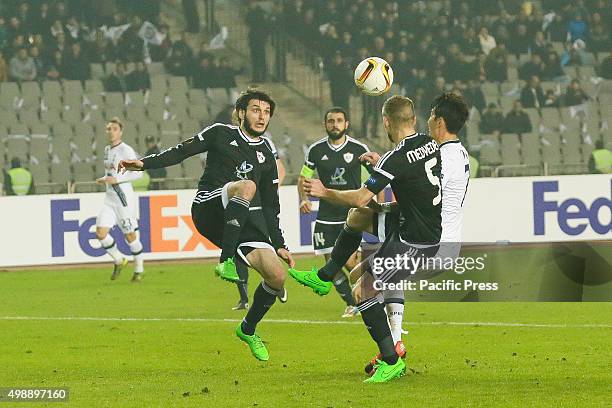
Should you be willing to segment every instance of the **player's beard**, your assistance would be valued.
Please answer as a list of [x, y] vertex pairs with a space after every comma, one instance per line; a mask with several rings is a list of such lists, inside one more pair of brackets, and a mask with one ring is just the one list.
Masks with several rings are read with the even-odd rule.
[[267, 124], [263, 131], [258, 131], [252, 128], [248, 119], [246, 117], [243, 121], [243, 125], [245, 130], [250, 136], [255, 137], [259, 137], [263, 135], [267, 130], [268, 125]]
[[346, 129], [340, 130], [337, 134], [332, 131], [326, 130], [328, 137], [333, 140], [338, 140], [344, 136], [346, 132]]

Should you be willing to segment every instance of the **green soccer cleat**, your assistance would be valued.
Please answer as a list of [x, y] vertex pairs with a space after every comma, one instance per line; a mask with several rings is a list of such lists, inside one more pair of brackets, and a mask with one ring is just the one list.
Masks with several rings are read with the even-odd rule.
[[244, 342], [248, 345], [254, 357], [261, 361], [269, 361], [269, 355], [268, 351], [261, 338], [256, 334], [252, 335], [248, 335], [243, 332], [241, 326], [241, 322], [236, 329], [236, 334], [239, 339]]
[[241, 280], [237, 273], [235, 264], [233, 258], [228, 258], [223, 262], [216, 265], [215, 270], [215, 274], [224, 280], [235, 283], [237, 282], [241, 282]]
[[114, 264], [114, 267], [113, 272], [111, 276], [111, 280], [116, 280], [119, 276], [123, 268], [128, 265], [128, 260], [127, 258], [123, 258], [120, 264]]
[[404, 375], [406, 369], [406, 365], [403, 359], [399, 358], [394, 365], [390, 365], [385, 362], [381, 360], [377, 360], [377, 363], [374, 368], [376, 370], [373, 376], [363, 381], [365, 383], [382, 383], [387, 382], [395, 378], [398, 378]]
[[300, 271], [290, 268], [288, 271], [289, 275], [299, 283], [305, 286], [309, 287], [317, 294], [321, 296], [327, 295], [330, 291], [333, 285], [332, 282], [327, 282], [320, 279], [317, 274], [317, 269], [313, 267], [310, 271]]

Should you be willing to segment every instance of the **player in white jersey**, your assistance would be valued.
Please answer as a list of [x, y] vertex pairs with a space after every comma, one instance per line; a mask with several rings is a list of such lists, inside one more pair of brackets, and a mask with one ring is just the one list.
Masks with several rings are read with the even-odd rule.
[[115, 280], [119, 275], [123, 267], [127, 264], [128, 260], [122, 256], [109, 232], [114, 225], [118, 225], [124, 235], [134, 259], [135, 267], [132, 282], [140, 282], [144, 273], [143, 258], [142, 252], [143, 248], [137, 233], [138, 229], [137, 216], [137, 198], [132, 187], [132, 181], [142, 177], [142, 172], [130, 171], [123, 173], [118, 172], [118, 165], [121, 160], [130, 160], [139, 158], [133, 148], [122, 141], [123, 123], [117, 118], [113, 118], [106, 124], [106, 132], [110, 144], [104, 148], [104, 160], [105, 176], [96, 180], [97, 183], [106, 185], [106, 191], [104, 205], [97, 218], [96, 227], [96, 235], [102, 246], [113, 259], [114, 263], [114, 268], [111, 279]]
[[[434, 100], [428, 124], [430, 135], [439, 145], [441, 160], [442, 218], [442, 229], [439, 249], [434, 258], [444, 260], [457, 258], [461, 249], [462, 217], [462, 210], [469, 182], [469, 155], [459, 139], [457, 134], [463, 125], [467, 109], [462, 100], [453, 95], [443, 94]], [[404, 307], [404, 299], [405, 295], [403, 290], [385, 290], [381, 292], [385, 302], [387, 315], [392, 336], [397, 349], [404, 347], [401, 339]], [[373, 374], [374, 359], [366, 367], [367, 374]], [[372, 159], [378, 161], [377, 155], [371, 155]]]

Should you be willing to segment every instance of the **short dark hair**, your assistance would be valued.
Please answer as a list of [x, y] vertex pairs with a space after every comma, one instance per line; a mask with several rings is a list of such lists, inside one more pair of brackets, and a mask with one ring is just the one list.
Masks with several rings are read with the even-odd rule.
[[409, 124], [415, 117], [415, 110], [413, 101], [408, 97], [400, 95], [394, 95], [385, 101], [382, 108], [382, 114], [388, 118], [392, 126], [401, 126]]
[[21, 159], [18, 157], [13, 157], [11, 160], [11, 168], [20, 168], [21, 166]]
[[345, 121], [349, 121], [348, 114], [344, 108], [338, 106], [334, 106], [326, 111], [324, 115], [324, 123], [327, 119], [328, 114], [333, 113], [342, 113], [344, 117]]
[[258, 100], [266, 102], [270, 104], [270, 116], [273, 116], [276, 104], [269, 94], [264, 91], [254, 88], [249, 88], [240, 94], [236, 101], [235, 106], [236, 111], [242, 110], [246, 110], [250, 100]]
[[599, 139], [597, 139], [595, 143], [595, 149], [603, 149], [604, 147], [604, 145], [603, 140]]
[[447, 92], [436, 97], [432, 103], [431, 108], [435, 117], [444, 119], [448, 133], [457, 134], [464, 125], [468, 117], [468, 108], [466, 103], [462, 96]]

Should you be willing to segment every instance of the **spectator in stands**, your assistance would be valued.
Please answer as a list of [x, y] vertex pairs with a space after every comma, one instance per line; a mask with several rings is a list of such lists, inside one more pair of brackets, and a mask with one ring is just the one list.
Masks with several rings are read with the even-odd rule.
[[512, 53], [518, 56], [518, 55], [528, 53], [530, 45], [532, 41], [531, 39], [531, 35], [528, 33], [526, 25], [522, 24], [518, 24], [516, 28], [516, 32], [512, 34], [510, 39], [508, 43], [508, 50]]
[[612, 55], [608, 55], [601, 63], [599, 67], [599, 74], [602, 78], [607, 79], [612, 79]]
[[55, 50], [50, 60], [47, 64], [45, 70], [45, 76], [47, 80], [59, 80], [63, 78], [64, 70], [64, 61], [62, 53], [58, 50]]
[[497, 82], [502, 82], [507, 80], [508, 59], [504, 43], [500, 43], [499, 46], [492, 50], [485, 60], [484, 65], [484, 72], [487, 80]]
[[222, 57], [219, 62], [219, 66], [216, 70], [217, 85], [220, 87], [225, 89], [228, 95], [229, 101], [236, 101], [238, 94], [236, 80], [236, 76], [240, 74], [243, 70], [234, 68], [229, 58], [227, 57]]
[[212, 63], [212, 57], [209, 56], [205, 56], [201, 58], [198, 66], [195, 70], [193, 77], [193, 83], [194, 87], [205, 90], [216, 86], [215, 79], [215, 73], [216, 69]]
[[[145, 138], [146, 146], [147, 150], [146, 151], [145, 156], [161, 153], [159, 147], [153, 135], [147, 135]], [[166, 168], [159, 168], [157, 169], [147, 169], [146, 171], [149, 175], [151, 179], [162, 179], [167, 176], [167, 172]], [[152, 189], [159, 189], [161, 184], [162, 183], [157, 182], [153, 182], [151, 185]]]
[[520, 101], [523, 107], [528, 108], [541, 108], [543, 105], [545, 100], [543, 91], [540, 82], [539, 77], [535, 76], [532, 76], [527, 84], [523, 88], [521, 92]]
[[128, 81], [127, 80], [125, 64], [118, 60], [115, 64], [115, 68], [113, 73], [106, 79], [106, 90], [109, 92], [120, 92], [124, 93], [129, 91]]
[[34, 194], [34, 184], [32, 175], [29, 170], [26, 169], [21, 166], [21, 161], [18, 157], [11, 158], [11, 169], [7, 172], [4, 175], [5, 195], [25, 195]]
[[351, 71], [347, 66], [340, 52], [338, 50], [335, 54], [333, 59], [327, 69], [327, 73], [329, 81], [332, 105], [342, 107], [349, 111], [349, 99], [351, 91], [353, 90], [354, 84]]
[[542, 60], [545, 60], [548, 54], [549, 44], [546, 40], [543, 31], [537, 31], [534, 39], [531, 45], [530, 49], [531, 53], [539, 55]]
[[5, 59], [4, 58], [3, 52], [0, 48], [0, 82], [3, 82], [8, 81], [9, 77], [8, 67]]
[[82, 52], [80, 43], [76, 42], [70, 46], [70, 50], [67, 54], [64, 60], [65, 64], [64, 73], [64, 78], [71, 80], [77, 80], [84, 81], [91, 78], [91, 73], [90, 62], [85, 57]]
[[255, 82], [262, 82], [266, 81], [267, 71], [265, 45], [269, 30], [267, 23], [267, 17], [263, 9], [255, 2], [252, 1], [249, 4], [249, 9], [245, 18], [245, 22], [248, 28], [248, 42], [250, 51], [252, 70], [252, 80]]
[[495, 103], [490, 103], [487, 108], [482, 115], [481, 120], [479, 126], [480, 132], [484, 134], [491, 134], [495, 132], [501, 132], [503, 128], [504, 118], [503, 114]]
[[589, 97], [586, 93], [581, 87], [580, 83], [577, 79], [573, 79], [568, 87], [565, 95], [564, 100], [566, 106], [573, 106], [578, 105], [583, 103], [589, 99]]
[[605, 148], [602, 140], [598, 139], [595, 143], [595, 148], [592, 152], [588, 162], [588, 168], [590, 173], [595, 174], [608, 174], [612, 173], [612, 153], [609, 149]]
[[104, 35], [101, 31], [97, 31], [95, 40], [90, 48], [90, 54], [89, 58], [90, 62], [95, 63], [102, 63], [111, 62], [116, 60], [118, 56], [114, 44], [107, 38]]
[[193, 33], [199, 33], [199, 26], [200, 22], [198, 10], [196, 0], [182, 0], [182, 3], [185, 20], [187, 24], [187, 31]]
[[4, 50], [8, 44], [9, 42], [9, 34], [4, 17], [0, 15], [0, 50]]
[[142, 21], [139, 16], [133, 16], [130, 23], [130, 27], [122, 34], [117, 43], [117, 49], [120, 58], [125, 61], [134, 62], [143, 60], [144, 56], [144, 41], [137, 35], [142, 25]]
[[612, 50], [612, 43], [610, 40], [610, 32], [606, 28], [599, 13], [594, 13], [593, 16], [593, 28], [592, 28], [588, 44], [591, 51], [594, 52], [606, 52]]
[[470, 80], [468, 88], [463, 92], [463, 94], [469, 105], [475, 107], [481, 114], [486, 106], [485, 98], [481, 88], [478, 82], [474, 80]]
[[555, 94], [553, 90], [550, 89], [546, 91], [545, 98], [544, 107], [559, 107], [560, 105], [559, 100]]
[[566, 76], [561, 67], [561, 62], [559, 57], [557, 53], [553, 51], [548, 53], [546, 61], [543, 67], [541, 78], [545, 80], [552, 80], [559, 81], [561, 77]]
[[528, 133], [532, 131], [532, 125], [530, 121], [529, 117], [525, 111], [524, 111], [520, 101], [515, 101], [512, 109], [506, 116], [504, 120], [504, 127], [503, 129], [504, 133], [515, 133], [519, 134]]
[[45, 68], [45, 63], [40, 55], [39, 47], [33, 46], [29, 49], [30, 56], [34, 62], [34, 64], [36, 68], [37, 75], [37, 79], [44, 79], [46, 73]]
[[135, 68], [132, 72], [127, 75], [128, 88], [132, 91], [145, 91], [151, 88], [151, 84], [150, 77], [148, 70], [144, 62], [140, 61], [135, 64]]
[[577, 13], [574, 17], [574, 19], [569, 22], [567, 30], [570, 41], [573, 42], [580, 39], [586, 42], [588, 37], [588, 28], [587, 24], [584, 20], [583, 14]]
[[563, 17], [560, 13], [555, 13], [553, 20], [546, 29], [547, 32], [550, 36], [550, 40], [554, 42], [565, 42], [567, 37], [567, 26], [564, 22]]
[[33, 18], [34, 22], [33, 27], [34, 33], [39, 34], [43, 34], [47, 35], [50, 31], [51, 26], [53, 22], [52, 19], [52, 15], [49, 9], [49, 6], [47, 2], [42, 2], [40, 5], [38, 10], [34, 13]]
[[171, 54], [175, 52], [175, 51], [179, 49], [182, 51], [182, 55], [187, 59], [191, 61], [193, 58], [193, 51], [188, 43], [187, 36], [186, 32], [182, 32], [180, 39], [174, 42], [171, 47]]
[[545, 64], [543, 63], [541, 58], [539, 54], [532, 54], [531, 59], [521, 66], [519, 70], [519, 78], [526, 81], [533, 76], [543, 77], [542, 76], [545, 68]]
[[487, 27], [481, 27], [479, 34], [479, 40], [482, 52], [486, 55], [488, 55], [492, 49], [493, 49], [497, 46], [495, 38], [489, 34]]
[[189, 58], [184, 54], [182, 49], [178, 48], [172, 52], [171, 56], [166, 60], [165, 65], [167, 70], [171, 75], [180, 76], [188, 76], [192, 71], [191, 63]]
[[10, 61], [10, 75], [12, 80], [19, 81], [31, 81], [35, 79], [37, 75], [36, 68], [34, 61], [28, 54], [26, 48], [21, 48], [17, 53]]

